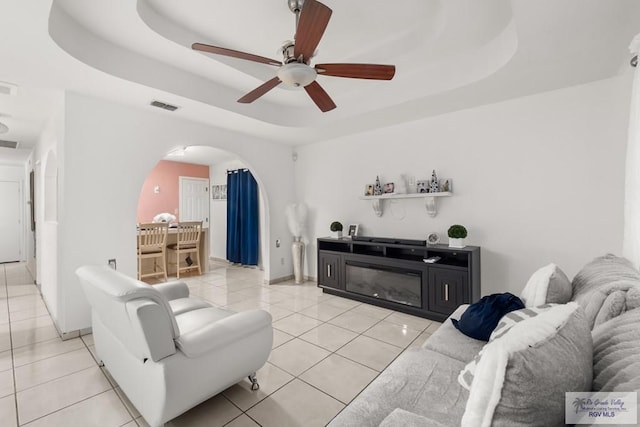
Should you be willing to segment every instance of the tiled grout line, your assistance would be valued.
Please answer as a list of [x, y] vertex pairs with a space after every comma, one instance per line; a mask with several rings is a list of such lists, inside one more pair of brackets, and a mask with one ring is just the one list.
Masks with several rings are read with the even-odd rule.
[[[96, 397], [109, 392], [111, 390], [106, 390], [104, 391], [96, 394], [92, 396], [87, 397], [74, 402], [66, 406], [56, 409], [56, 410], [33, 419], [28, 422], [29, 423], [23, 424], [18, 424], [19, 426], [23, 426], [28, 425], [38, 420], [52, 415], [65, 409], [76, 405], [80, 403]], [[126, 422], [130, 422], [130, 420]]]
[[123, 399], [121, 395], [115, 391], [115, 386], [105, 372], [106, 366], [100, 366], [100, 362], [94, 354], [89, 348], [85, 340], [80, 335], [79, 339], [80, 338], [85, 348], [89, 353], [96, 364], [100, 370], [102, 375], [103, 375], [110, 386], [110, 390], [114, 391], [114, 392], [120, 401], [131, 418], [131, 420], [127, 421], [124, 425], [128, 424], [132, 419], [135, 423], [135, 418], [129, 407]]
[[15, 418], [16, 426], [20, 426], [19, 419], [17, 399], [17, 387], [15, 371], [14, 358], [14, 351], [12, 333], [11, 318], [11, 314], [9, 305], [8, 284], [8, 280], [6, 270], [6, 266], [4, 263], [3, 265], [4, 287], [5, 291], [7, 311], [8, 329], [10, 347], [11, 355], [11, 365], [13, 381], [13, 394], [14, 400], [15, 414]]
[[[224, 398], [232, 404], [242, 412], [242, 413], [224, 425], [227, 425], [244, 414], [257, 424], [260, 425], [257, 420], [254, 419], [247, 413], [256, 406], [263, 402], [269, 396], [274, 394], [289, 384], [296, 379], [311, 387], [334, 400], [341, 403], [341, 404], [348, 405], [331, 395], [306, 381], [300, 377], [306, 372], [325, 360], [332, 355], [337, 354], [336, 352], [340, 349], [359, 337], [362, 333], [357, 333], [341, 327], [337, 325], [332, 325], [348, 331], [358, 334], [353, 338], [334, 351], [330, 351], [328, 355], [323, 358], [302, 372], [298, 375], [294, 375], [293, 373], [287, 371], [283, 368], [276, 365], [274, 366], [292, 376], [292, 378], [273, 391], [267, 396], [254, 403], [245, 410], [244, 411], [222, 393]], [[326, 321], [322, 321], [314, 318], [310, 316], [306, 316], [302, 314], [298, 311], [294, 311], [289, 315], [286, 316], [278, 320], [281, 320], [294, 315], [295, 314], [300, 314], [307, 317], [320, 321], [322, 323], [309, 330], [312, 330], [325, 324], [328, 324], [328, 321], [332, 319], [356, 308], [362, 304], [359, 304], [348, 309], [342, 313], [335, 316], [331, 318]], [[301, 334], [293, 337], [293, 340], [297, 338], [304, 342], [305, 342], [320, 348], [326, 351], [329, 351], [318, 345], [305, 340], [300, 336], [309, 331], [306, 331]], [[372, 370], [371, 368], [361, 363], [340, 355], [339, 356]], [[370, 327], [377, 325], [381, 321], [393, 313], [388, 314]], [[371, 382], [375, 380], [380, 374], [377, 370], [373, 369], [373, 370], [379, 373], [371, 381]], [[274, 348], [274, 349], [279, 347], [291, 341], [290, 340]], [[289, 334], [284, 331], [280, 331], [285, 333]], [[226, 306], [222, 307], [226, 309]], [[365, 332], [371, 328], [362, 332]], [[352, 400], [355, 399], [356, 395]], [[304, 310], [305, 308], [300, 309]], [[291, 295], [292, 297], [295, 295]], [[370, 384], [370, 382], [366, 385]]]
[[[296, 310], [291, 310], [292, 313], [277, 320], [283, 320], [295, 314], [299, 314], [311, 318], [321, 323], [310, 329], [312, 330], [326, 324], [352, 332], [357, 335], [334, 351], [330, 351], [328, 355], [298, 375], [294, 375], [280, 367], [277, 368], [291, 374], [293, 378], [269, 394], [274, 394], [295, 379], [297, 379], [324, 394], [341, 403], [343, 402], [303, 380], [300, 376], [320, 363], [330, 356], [338, 352], [342, 348], [361, 336], [362, 336], [396, 347], [401, 350], [387, 365], [392, 363], [421, 337], [424, 332], [431, 326], [430, 324], [423, 328], [415, 328], [418, 333], [414, 339], [410, 343], [403, 347], [398, 346], [373, 337], [370, 337], [364, 334], [371, 329], [392, 315], [393, 311], [381, 318], [374, 317], [363, 314], [362, 315], [373, 318], [378, 321], [362, 332], [355, 332], [341, 326], [329, 323], [329, 321], [343, 314], [353, 310], [362, 305], [361, 304], [351, 307], [343, 312], [324, 321], [301, 313], [306, 307]], [[265, 399], [262, 399], [255, 403], [242, 412], [256, 423], [258, 422], [250, 417], [248, 413], [251, 409], [261, 403]], [[309, 331], [306, 331], [298, 335], [293, 335], [293, 339], [297, 338], [304, 342], [314, 345], [329, 351], [318, 345], [305, 340], [302, 336]], [[356, 398], [365, 388], [379, 376], [383, 371], [373, 370], [379, 373], [351, 400]], [[369, 369], [372, 368], [342, 355], [337, 355]], [[296, 295], [292, 293], [288, 296], [293, 297], [305, 298], [305, 295]], [[288, 340], [273, 349], [277, 348], [291, 341], [292, 340]], [[229, 291], [232, 292], [240, 292], [244, 289]], [[322, 301], [318, 301], [316, 305], [322, 304]], [[228, 422], [230, 423], [241, 415]], [[275, 290], [285, 293], [287, 291]], [[288, 332], [280, 330], [282, 332], [289, 334]], [[278, 304], [268, 304], [276, 306]], [[208, 285], [215, 286], [213, 283]], [[227, 306], [223, 306], [225, 309]], [[233, 404], [228, 398], [228, 400]]]
[[[370, 327], [359, 333], [337, 325], [330, 324], [329, 321], [360, 306], [360, 304], [346, 310], [346, 311], [331, 318], [326, 321], [320, 321], [321, 323], [310, 330], [317, 328], [325, 324], [331, 325], [357, 334], [355, 337], [345, 343], [340, 347], [334, 351], [332, 351], [326, 356], [302, 372], [298, 376], [292, 373], [287, 371], [283, 368], [277, 367], [294, 377], [281, 386], [270, 394], [271, 395], [284, 387], [291, 382], [296, 379], [304, 383], [322, 393], [346, 406], [359, 396], [366, 388], [370, 384], [377, 379], [382, 372], [365, 365], [362, 363], [337, 353], [341, 349], [359, 337], [363, 336], [388, 345], [391, 345], [401, 350], [383, 369], [383, 370], [399, 357], [406, 351], [408, 347], [412, 345], [429, 326], [426, 327], [419, 331], [419, 334], [405, 347], [399, 347], [376, 338], [363, 335], [368, 331], [393, 314], [393, 311], [380, 319]], [[302, 375], [324, 361], [332, 355], [336, 355], [366, 368], [376, 371], [377, 375], [373, 378], [348, 402], [344, 402], [301, 378]], [[303, 341], [328, 351], [328, 350], [318, 345], [305, 340], [301, 337], [308, 331], [306, 331], [301, 334], [293, 337]], [[257, 421], [250, 417], [247, 412], [267, 398], [268, 396], [250, 406], [244, 413], [257, 423]], [[279, 320], [287, 318], [295, 314], [302, 314], [297, 311]], [[280, 345], [285, 345], [288, 341]], [[363, 316], [372, 317], [364, 314]], [[305, 316], [311, 318], [311, 316]]]
[[[9, 309], [8, 281], [6, 272], [6, 268], [3, 264], [3, 270], [5, 281], [5, 289], [7, 309], [9, 318], [9, 336], [11, 348], [11, 362], [14, 384], [14, 398], [16, 414], [16, 425], [21, 426], [19, 418], [17, 399], [17, 384], [15, 376], [16, 368], [14, 358], [14, 350], [19, 348], [26, 347], [30, 345], [36, 345], [55, 340], [60, 338], [55, 338], [48, 340], [26, 344], [20, 347], [14, 348], [11, 332], [11, 313]], [[101, 372], [109, 384], [110, 388], [104, 391], [77, 401], [51, 412], [29, 421], [30, 423], [55, 413], [72, 406], [110, 391], [116, 392], [113, 385], [102, 369]], [[69, 353], [79, 349], [75, 349], [51, 356], [21, 366], [24, 366], [54, 357]], [[99, 366], [95, 358], [89, 349], [85, 341], [79, 337], [84, 346], [84, 350], [88, 351], [94, 361]], [[129, 414], [131, 419], [124, 424], [128, 423], [134, 419], [126, 404], [122, 400], [120, 396], [116, 394]], [[25, 389], [26, 390], [57, 380], [64, 377], [58, 377]], [[46, 316], [51, 317], [48, 312]], [[82, 370], [92, 369], [90, 367]], [[39, 298], [43, 297], [38, 293]], [[33, 318], [23, 319], [28, 320]]]

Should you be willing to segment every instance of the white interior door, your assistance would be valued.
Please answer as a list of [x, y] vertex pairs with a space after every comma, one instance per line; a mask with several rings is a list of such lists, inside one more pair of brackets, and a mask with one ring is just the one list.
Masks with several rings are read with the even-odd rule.
[[180, 199], [179, 204], [179, 215], [180, 221], [202, 221], [204, 229], [209, 227], [209, 210], [210, 206], [209, 195], [209, 180], [202, 178], [179, 177], [179, 195]]
[[18, 182], [0, 181], [0, 263], [19, 261], [21, 260], [21, 234], [23, 231], [21, 221], [20, 186]]

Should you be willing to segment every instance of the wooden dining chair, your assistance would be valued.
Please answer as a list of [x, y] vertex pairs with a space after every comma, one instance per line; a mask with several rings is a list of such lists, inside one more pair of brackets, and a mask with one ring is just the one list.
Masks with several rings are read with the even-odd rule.
[[[141, 280], [145, 277], [164, 275], [165, 282], [167, 279], [166, 252], [166, 246], [168, 231], [168, 223], [143, 223], [138, 225], [138, 279]], [[153, 268], [153, 272], [143, 274], [143, 259], [153, 259], [154, 264]], [[158, 267], [163, 268], [160, 272]]]
[[[177, 276], [179, 279], [181, 271], [188, 271], [197, 268], [198, 274], [202, 274], [200, 259], [200, 240], [202, 228], [202, 221], [192, 221], [188, 222], [179, 222], [177, 225], [177, 243], [168, 245], [170, 252], [170, 258], [175, 259]], [[191, 256], [195, 253], [195, 261]], [[183, 264], [180, 260], [184, 260]]]

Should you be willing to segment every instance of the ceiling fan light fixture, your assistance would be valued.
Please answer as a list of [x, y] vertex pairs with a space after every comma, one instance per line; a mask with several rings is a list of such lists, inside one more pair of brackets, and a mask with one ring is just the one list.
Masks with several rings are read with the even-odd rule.
[[8, 126], [1, 122], [0, 123], [0, 134], [2, 134], [7, 133], [9, 129]]
[[290, 87], [305, 87], [314, 81], [317, 77], [317, 73], [315, 69], [305, 64], [294, 62], [292, 63], [284, 64], [279, 70], [277, 74], [278, 78], [286, 85]]

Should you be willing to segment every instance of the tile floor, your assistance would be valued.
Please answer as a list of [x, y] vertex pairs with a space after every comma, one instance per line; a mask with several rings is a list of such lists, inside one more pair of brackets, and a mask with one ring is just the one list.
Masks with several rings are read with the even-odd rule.
[[[209, 274], [184, 279], [192, 293], [216, 305], [237, 311], [259, 308], [269, 311], [273, 315], [274, 337], [273, 350], [268, 362], [258, 373], [260, 391], [252, 392], [248, 381], [241, 382], [168, 423], [167, 426], [224, 426], [237, 427], [260, 426], [324, 426], [369, 384], [391, 362], [407, 348], [421, 345], [440, 324], [428, 320], [325, 294], [312, 281], [299, 286], [289, 282], [265, 286], [261, 270], [219, 263], [212, 263]], [[92, 335], [61, 341], [32, 278], [23, 264], [0, 264], [0, 421], [3, 426], [123, 426], [130, 427], [147, 425], [104, 368], [97, 366]]]

